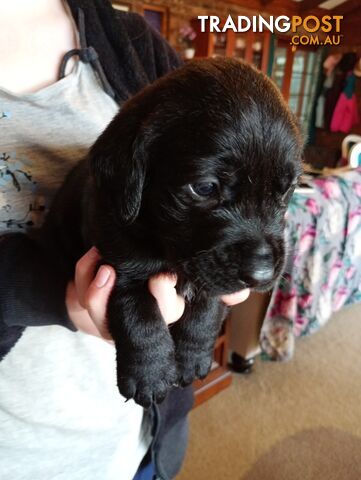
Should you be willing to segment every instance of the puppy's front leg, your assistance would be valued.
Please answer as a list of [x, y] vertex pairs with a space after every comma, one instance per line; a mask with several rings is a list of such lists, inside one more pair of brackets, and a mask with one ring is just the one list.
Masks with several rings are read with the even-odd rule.
[[214, 345], [226, 312], [226, 307], [216, 298], [210, 298], [202, 297], [187, 305], [184, 313], [180, 320], [170, 327], [170, 331], [176, 346], [176, 359], [178, 367], [178, 382], [184, 386], [190, 384], [195, 378], [204, 378], [208, 373], [210, 369], [212, 361]]
[[169, 389], [177, 381], [177, 372], [174, 353], [174, 344], [154, 298], [144, 285], [130, 290], [125, 291], [116, 287], [112, 293], [109, 301], [107, 314], [109, 330], [115, 342], [117, 366], [117, 383], [120, 393], [128, 399], [133, 398], [140, 405], [147, 408], [154, 402], [159, 402], [163, 400]]

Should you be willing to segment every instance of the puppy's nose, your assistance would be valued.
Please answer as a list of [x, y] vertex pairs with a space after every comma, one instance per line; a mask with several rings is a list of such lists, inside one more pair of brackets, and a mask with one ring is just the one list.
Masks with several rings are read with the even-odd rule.
[[272, 280], [275, 272], [274, 267], [274, 261], [273, 250], [271, 246], [268, 242], [264, 241], [258, 244], [254, 249], [252, 253], [253, 260], [252, 263], [252, 268], [248, 275], [250, 284], [257, 284], [257, 285], [265, 283], [265, 284]]

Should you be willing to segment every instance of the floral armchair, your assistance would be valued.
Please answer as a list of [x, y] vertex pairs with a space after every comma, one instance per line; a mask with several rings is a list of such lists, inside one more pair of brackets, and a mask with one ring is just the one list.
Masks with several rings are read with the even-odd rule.
[[295, 193], [289, 207], [287, 232], [289, 248], [288, 262], [284, 273], [274, 289], [265, 317], [260, 337], [261, 348], [268, 357], [274, 360], [288, 360], [293, 354], [295, 337], [310, 334], [320, 329], [329, 319], [332, 313], [344, 306], [361, 301], [361, 168], [340, 173], [336, 176], [319, 177], [312, 181], [313, 191], [311, 195]]

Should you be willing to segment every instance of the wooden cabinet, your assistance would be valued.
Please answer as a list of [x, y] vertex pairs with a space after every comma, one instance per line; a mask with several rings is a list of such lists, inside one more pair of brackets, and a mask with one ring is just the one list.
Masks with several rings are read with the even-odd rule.
[[191, 24], [197, 35], [194, 44], [196, 50], [195, 57], [205, 57], [224, 56], [242, 59], [252, 64], [265, 73], [267, 73], [271, 40], [271, 32], [256, 33], [251, 31], [244, 33], [237, 33], [231, 30], [223, 33], [209, 32], [201, 32], [201, 25], [199, 19], [192, 19]]

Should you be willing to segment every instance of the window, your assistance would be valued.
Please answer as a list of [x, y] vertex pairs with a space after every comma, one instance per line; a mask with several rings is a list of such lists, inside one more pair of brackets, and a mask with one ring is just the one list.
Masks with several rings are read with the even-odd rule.
[[293, 52], [288, 40], [278, 39], [274, 54], [272, 72], [272, 78], [280, 89], [284, 97], [288, 102], [291, 109], [299, 119], [305, 133], [308, 133], [309, 126], [316, 94], [317, 81], [320, 67], [320, 53], [310, 47], [300, 48]]

